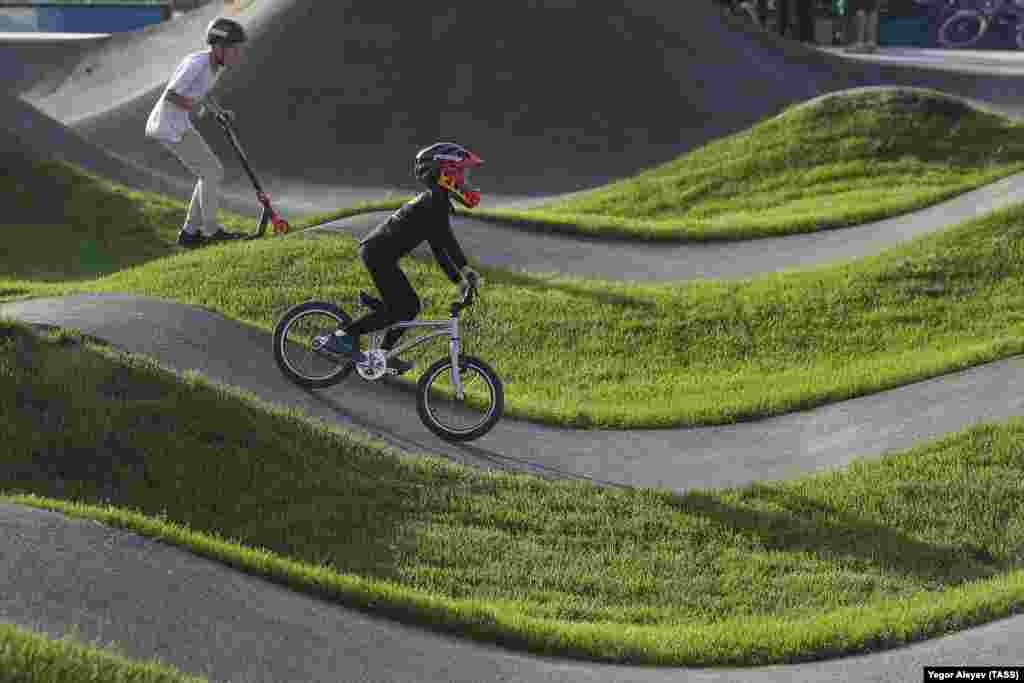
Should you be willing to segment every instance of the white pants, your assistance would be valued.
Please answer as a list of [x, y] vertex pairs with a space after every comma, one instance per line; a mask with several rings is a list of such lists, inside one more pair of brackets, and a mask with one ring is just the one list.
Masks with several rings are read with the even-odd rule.
[[194, 190], [183, 229], [190, 232], [197, 231], [208, 237], [221, 229], [216, 220], [220, 202], [220, 186], [224, 178], [224, 170], [221, 163], [198, 132], [193, 129], [187, 129], [179, 143], [162, 141], [163, 145], [177, 157], [186, 168], [198, 178]]

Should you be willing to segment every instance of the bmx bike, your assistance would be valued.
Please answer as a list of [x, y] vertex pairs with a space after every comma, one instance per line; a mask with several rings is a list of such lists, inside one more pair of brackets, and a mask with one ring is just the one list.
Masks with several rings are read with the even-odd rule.
[[[503, 383], [493, 369], [479, 358], [463, 354], [459, 323], [462, 311], [474, 303], [478, 287], [470, 285], [459, 300], [451, 303], [449, 320], [403, 321], [361, 338], [361, 349], [355, 358], [330, 352], [325, 347], [334, 331], [352, 321], [348, 313], [336, 304], [320, 301], [309, 301], [295, 305], [283, 314], [275, 327], [273, 342], [274, 357], [281, 371], [295, 384], [308, 388], [325, 388], [341, 382], [354, 370], [364, 381], [376, 381], [394, 373], [387, 366], [387, 360], [433, 339], [448, 337], [449, 353], [429, 366], [418, 381], [416, 388], [417, 411], [423, 424], [440, 438], [452, 442], [464, 442], [479, 438], [491, 430], [502, 416], [504, 405]], [[380, 348], [388, 330], [411, 328], [431, 330], [391, 350]], [[362, 291], [359, 303], [369, 308], [377, 308], [384, 303]]]

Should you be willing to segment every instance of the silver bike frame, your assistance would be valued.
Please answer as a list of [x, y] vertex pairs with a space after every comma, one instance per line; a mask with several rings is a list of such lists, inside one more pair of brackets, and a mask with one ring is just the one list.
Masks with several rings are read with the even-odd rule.
[[461, 339], [459, 333], [459, 320], [456, 316], [446, 320], [401, 321], [374, 333], [373, 339], [378, 348], [380, 343], [388, 331], [394, 329], [429, 328], [439, 330], [418, 337], [386, 352], [385, 359], [395, 356], [435, 338], [446, 336], [450, 338], [449, 349], [451, 361], [453, 382], [458, 400], [464, 400], [464, 393], [458, 360], [461, 353]]

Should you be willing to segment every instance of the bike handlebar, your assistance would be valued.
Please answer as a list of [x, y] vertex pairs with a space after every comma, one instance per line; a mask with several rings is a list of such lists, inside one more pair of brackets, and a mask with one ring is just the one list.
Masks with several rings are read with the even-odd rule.
[[213, 115], [215, 120], [225, 129], [233, 129], [233, 116], [220, 106], [216, 101], [208, 97], [202, 100], [203, 106], [207, 108]]
[[456, 317], [463, 309], [473, 305], [478, 288], [478, 285], [470, 282], [462, 296], [460, 301], [452, 302], [451, 309], [451, 314]]

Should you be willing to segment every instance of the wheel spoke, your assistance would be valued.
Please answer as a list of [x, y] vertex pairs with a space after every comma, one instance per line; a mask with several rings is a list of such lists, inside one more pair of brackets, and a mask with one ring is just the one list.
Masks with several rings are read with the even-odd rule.
[[463, 434], [471, 432], [490, 420], [496, 407], [496, 389], [482, 371], [474, 365], [468, 364], [460, 370], [460, 375], [466, 399], [460, 401], [456, 397], [456, 393], [450, 364], [447, 364], [431, 378], [425, 401], [427, 414], [432, 421], [442, 429], [457, 434]]
[[288, 323], [280, 349], [282, 359], [289, 369], [297, 375], [311, 381], [318, 381], [328, 379], [335, 375], [348, 364], [349, 360], [320, 349], [343, 322], [327, 311], [314, 309], [301, 314]]

